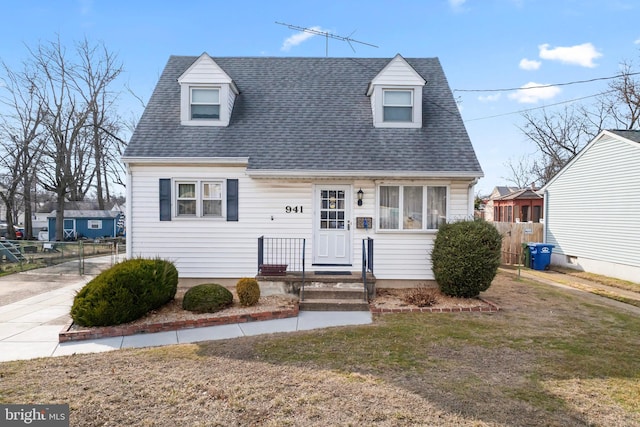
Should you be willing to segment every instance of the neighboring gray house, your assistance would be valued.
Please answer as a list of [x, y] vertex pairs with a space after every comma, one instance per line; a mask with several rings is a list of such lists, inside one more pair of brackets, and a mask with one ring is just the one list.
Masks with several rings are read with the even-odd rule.
[[372, 240], [377, 281], [392, 280], [424, 281], [432, 278], [430, 253], [438, 226], [444, 222], [473, 217], [474, 185], [483, 174], [438, 58], [349, 58], [211, 57], [205, 53], [200, 56], [171, 56], [124, 154], [127, 171], [127, 256], [161, 257], [175, 261], [181, 278], [236, 278], [257, 274], [258, 238], [304, 238], [307, 270], [361, 271], [363, 243]]
[[640, 192], [640, 131], [626, 130], [613, 130], [602, 132], [585, 147], [556, 175], [540, 191], [545, 196], [545, 242], [555, 245], [551, 260], [553, 264], [571, 267], [590, 272], [632, 281], [640, 282]]

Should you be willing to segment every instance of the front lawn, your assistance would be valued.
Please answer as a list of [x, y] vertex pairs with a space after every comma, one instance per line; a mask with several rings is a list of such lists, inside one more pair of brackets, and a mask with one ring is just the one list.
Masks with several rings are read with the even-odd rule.
[[72, 425], [367, 425], [482, 425], [555, 426], [611, 425], [640, 426], [640, 317], [611, 308], [591, 295], [578, 295], [533, 282], [519, 282], [511, 275], [500, 273], [485, 296], [502, 307], [500, 313], [458, 313], [388, 314], [377, 316], [373, 325], [347, 327], [183, 345], [17, 362], [0, 363], [0, 403], [70, 403]]

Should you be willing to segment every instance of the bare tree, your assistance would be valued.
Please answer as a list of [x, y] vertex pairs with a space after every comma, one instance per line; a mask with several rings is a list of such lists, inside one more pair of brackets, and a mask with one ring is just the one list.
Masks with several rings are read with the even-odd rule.
[[581, 105], [566, 107], [562, 111], [554, 113], [544, 109], [537, 115], [527, 112], [523, 113], [524, 124], [520, 129], [536, 146], [538, 154], [531, 164], [531, 172], [542, 185], [547, 182], [592, 139], [603, 130], [608, 128], [623, 129], [638, 129], [640, 125], [640, 80], [634, 77], [636, 75], [630, 63], [622, 63], [622, 74], [609, 84], [609, 90], [601, 94], [592, 105]]
[[522, 113], [525, 123], [520, 129], [536, 146], [540, 155], [533, 163], [532, 173], [543, 186], [547, 182], [596, 134], [583, 113], [574, 107], [567, 107], [558, 113], [552, 113], [543, 108], [541, 115], [534, 115], [529, 112]]
[[92, 46], [85, 39], [77, 48], [81, 63], [79, 71], [79, 79], [82, 83], [82, 89], [80, 93], [85, 103], [90, 110], [89, 123], [93, 147], [93, 165], [95, 169], [91, 177], [95, 179], [96, 193], [99, 209], [105, 209], [105, 201], [110, 199], [109, 182], [113, 176], [113, 164], [121, 164], [118, 160], [113, 157], [113, 153], [119, 153], [122, 144], [121, 139], [115, 136], [119, 129], [119, 118], [113, 114], [114, 105], [117, 95], [109, 91], [110, 86], [113, 82], [122, 72], [122, 65], [118, 64], [115, 55], [109, 52], [104, 45]]
[[121, 127], [118, 117], [113, 113], [116, 94], [110, 92], [110, 86], [123, 69], [103, 45], [91, 46], [86, 40], [75, 45], [75, 49], [70, 56], [58, 38], [57, 40], [28, 49], [29, 55], [25, 70], [21, 75], [21, 84], [29, 89], [30, 95], [40, 108], [39, 122], [43, 144], [39, 151], [41, 164], [38, 170], [38, 182], [46, 190], [56, 194], [56, 240], [64, 239], [63, 230], [65, 200], [82, 201], [94, 187], [103, 208], [105, 195], [109, 198], [108, 184], [111, 179], [112, 163], [120, 163], [114, 156], [119, 150], [115, 145], [121, 144], [121, 140], [114, 139]]
[[632, 64], [628, 62], [623, 62], [621, 76], [611, 82], [609, 86], [611, 90], [607, 94], [606, 100], [603, 102], [608, 108], [608, 110], [615, 123], [617, 128], [630, 130], [640, 128], [640, 80], [634, 77], [636, 73], [633, 73]]
[[5, 172], [3, 182], [5, 189], [0, 195], [6, 207], [8, 230], [10, 238], [15, 238], [14, 220], [20, 208], [24, 208], [24, 219], [25, 237], [33, 236], [31, 193], [42, 152], [41, 148], [43, 144], [41, 123], [43, 118], [42, 104], [37, 97], [32, 96], [34, 88], [30, 84], [27, 76], [31, 75], [31, 71], [27, 68], [21, 73], [15, 73], [3, 62], [1, 66], [3, 76], [4, 88], [0, 101], [5, 106], [8, 113], [2, 116], [0, 123], [0, 166]]
[[501, 177], [508, 183], [512, 184], [518, 188], [524, 188], [537, 181], [537, 174], [534, 173], [534, 168], [535, 158], [533, 161], [529, 155], [523, 155], [516, 159], [510, 158], [505, 164], [509, 171], [509, 176], [505, 177]]

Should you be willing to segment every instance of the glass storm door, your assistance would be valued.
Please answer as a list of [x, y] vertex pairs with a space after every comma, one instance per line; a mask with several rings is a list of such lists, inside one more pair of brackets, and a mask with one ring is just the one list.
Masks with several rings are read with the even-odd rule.
[[347, 185], [334, 185], [326, 186], [315, 186], [314, 219], [314, 249], [313, 264], [320, 265], [351, 265], [351, 187]]

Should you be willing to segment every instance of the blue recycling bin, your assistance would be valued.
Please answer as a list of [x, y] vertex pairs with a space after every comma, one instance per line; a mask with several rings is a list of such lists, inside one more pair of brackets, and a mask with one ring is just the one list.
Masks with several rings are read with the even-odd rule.
[[555, 246], [550, 244], [540, 243], [529, 243], [530, 257], [531, 258], [530, 263], [531, 263], [530, 268], [543, 271], [548, 269], [550, 264], [552, 250]]

